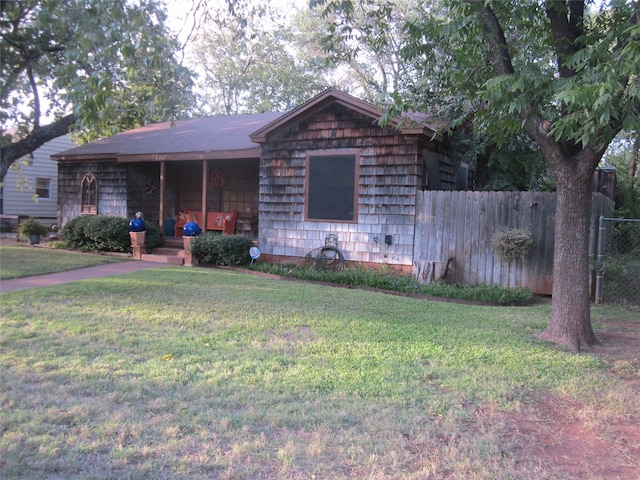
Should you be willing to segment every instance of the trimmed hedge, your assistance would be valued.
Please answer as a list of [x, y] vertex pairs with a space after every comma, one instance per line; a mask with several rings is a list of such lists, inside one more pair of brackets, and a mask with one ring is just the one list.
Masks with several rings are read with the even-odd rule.
[[[130, 252], [129, 220], [124, 218], [104, 215], [79, 216], [66, 223], [61, 233], [65, 247], [85, 251]], [[160, 228], [147, 222], [146, 247], [148, 251], [161, 244]]]
[[240, 266], [247, 265], [251, 262], [251, 258], [249, 254], [249, 249], [253, 246], [253, 242], [249, 237], [241, 235], [231, 235], [212, 232], [206, 232], [196, 237], [191, 246], [191, 251], [200, 263], [209, 264], [231, 266]]

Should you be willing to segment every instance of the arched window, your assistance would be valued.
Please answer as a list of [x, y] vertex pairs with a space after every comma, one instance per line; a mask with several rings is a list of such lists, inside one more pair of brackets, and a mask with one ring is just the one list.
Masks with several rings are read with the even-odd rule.
[[93, 173], [87, 173], [82, 180], [81, 193], [81, 214], [88, 215], [97, 215], [98, 195], [98, 189], [96, 177]]

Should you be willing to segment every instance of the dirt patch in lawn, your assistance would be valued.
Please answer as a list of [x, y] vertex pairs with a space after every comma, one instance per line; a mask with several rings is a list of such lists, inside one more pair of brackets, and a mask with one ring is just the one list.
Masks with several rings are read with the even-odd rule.
[[[507, 435], [516, 447], [514, 454], [518, 462], [541, 465], [555, 477], [566, 478], [638, 480], [640, 470], [640, 412], [635, 408], [630, 415], [619, 415], [614, 419], [609, 419], [597, 408], [549, 394], [540, 400], [529, 405], [519, 412], [508, 415], [504, 418]], [[595, 331], [602, 344], [593, 348], [592, 352], [608, 365], [612, 375], [618, 376], [629, 388], [628, 398], [637, 405], [640, 394], [640, 324], [632, 322], [610, 322], [606, 331]], [[602, 392], [602, 398], [606, 399], [606, 392]]]

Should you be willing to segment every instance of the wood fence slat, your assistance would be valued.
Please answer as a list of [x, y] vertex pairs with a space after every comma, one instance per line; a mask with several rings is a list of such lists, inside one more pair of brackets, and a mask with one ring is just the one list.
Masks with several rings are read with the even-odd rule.
[[[489, 200], [493, 214], [493, 223], [487, 226], [489, 234], [489, 238], [492, 239], [493, 235], [497, 232], [500, 227], [499, 223], [501, 220], [501, 206], [504, 201], [504, 192], [495, 192], [495, 194], [489, 196]], [[493, 271], [491, 283], [496, 284], [501, 284], [502, 261], [497, 256], [493, 254], [493, 250], [490, 241], [486, 248], [491, 249], [491, 253], [490, 258], [492, 263]]]
[[491, 247], [491, 241], [493, 233], [493, 225], [495, 224], [496, 214], [494, 206], [495, 206], [495, 196], [486, 195], [486, 221], [483, 229], [484, 231], [484, 242], [481, 248], [485, 249], [484, 266], [485, 272], [484, 283], [489, 284], [494, 284], [494, 256]]
[[[555, 212], [557, 197], [556, 193], [536, 192], [482, 192], [460, 191], [426, 191], [418, 193], [416, 204], [416, 217], [414, 252], [414, 263], [418, 260], [446, 263], [449, 258], [455, 258], [446, 280], [466, 285], [479, 283], [498, 284], [505, 286], [529, 286], [535, 293], [551, 294], [553, 278], [553, 255], [555, 228]], [[514, 261], [511, 265], [501, 260], [494, 254], [491, 241], [493, 235], [508, 228], [522, 228], [531, 231], [535, 244], [528, 256], [523, 261]], [[597, 217], [608, 214], [613, 202], [600, 194], [594, 194], [592, 225], [597, 225]], [[593, 249], [595, 239], [593, 232], [590, 242]]]
[[[510, 224], [511, 228], [519, 228], [521, 220], [521, 198], [518, 192], [511, 192], [512, 201], [511, 202], [512, 208], [510, 212]], [[514, 288], [518, 286], [518, 278], [520, 261], [517, 260], [510, 263], [509, 268], [509, 280], [508, 285], [510, 288]]]
[[470, 278], [470, 263], [469, 259], [471, 254], [471, 248], [470, 237], [468, 227], [472, 219], [471, 214], [471, 203], [473, 199], [473, 192], [464, 192], [464, 200], [461, 199], [460, 207], [462, 223], [458, 223], [458, 234], [462, 240], [462, 249], [460, 255], [462, 270], [463, 274], [463, 278]]
[[450, 224], [451, 241], [448, 247], [450, 252], [450, 256], [454, 258], [455, 273], [454, 280], [459, 283], [463, 280], [462, 272], [463, 272], [461, 264], [462, 260], [461, 238], [458, 233], [460, 223], [464, 224], [464, 216], [460, 216], [466, 196], [465, 191], [456, 191], [451, 193], [452, 197], [452, 218]]
[[481, 283], [480, 281], [479, 268], [481, 252], [479, 241], [479, 228], [482, 224], [481, 217], [481, 205], [483, 192], [474, 192], [472, 204], [471, 217], [471, 222], [468, 223], [467, 228], [470, 235], [470, 281], [475, 284]]

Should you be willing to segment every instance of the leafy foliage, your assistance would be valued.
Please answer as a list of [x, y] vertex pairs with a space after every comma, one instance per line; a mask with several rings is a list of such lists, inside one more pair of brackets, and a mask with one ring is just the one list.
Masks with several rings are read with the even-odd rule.
[[[585, 148], [588, 144], [601, 149], [609, 143], [623, 124], [626, 130], [637, 124], [640, 89], [636, 80], [640, 62], [640, 28], [634, 19], [638, 15], [637, 6], [614, 1], [611, 7], [603, 5], [600, 11], [584, 12], [584, 22], [580, 20], [578, 1], [568, 10], [567, 2], [490, 2], [484, 6], [479, 2], [454, 1], [443, 4], [439, 10], [424, 11], [417, 22], [405, 26], [414, 39], [404, 52], [411, 58], [423, 57], [423, 80], [427, 88], [424, 94], [419, 90], [408, 102], [415, 108], [416, 102], [438, 108], [460, 125], [472, 118], [475, 131], [491, 135], [499, 145], [506, 141], [509, 133], [518, 133], [531, 128], [540, 118], [550, 121], [550, 131], [556, 141], [567, 141]], [[565, 40], [555, 36], [562, 34], [548, 23], [550, 18], [573, 23], [581, 35], [568, 51], [557, 50]], [[497, 36], [488, 38], [488, 19], [496, 22], [492, 25], [504, 36], [504, 45], [495, 43]], [[500, 60], [501, 50], [505, 44], [509, 51]]]
[[128, 220], [124, 218], [110, 216], [100, 215], [82, 216], [74, 218], [68, 221], [63, 228], [61, 234], [66, 245], [70, 248], [85, 251], [101, 251], [124, 252], [130, 251], [130, 242]]
[[163, 242], [162, 239], [160, 226], [152, 223], [146, 222], [146, 228], [145, 245], [147, 253], [151, 253], [152, 249], [161, 246]]
[[337, 67], [334, 73], [335, 82], [342, 89], [349, 91], [357, 91], [359, 96], [370, 101], [379, 101], [389, 94], [407, 90], [414, 84], [417, 74], [414, 62], [403, 56], [402, 52], [408, 41], [408, 36], [403, 27], [406, 23], [417, 20], [420, 10], [420, 2], [416, 0], [372, 0], [355, 2], [330, 0], [316, 0], [311, 2], [310, 12], [305, 12], [306, 18], [298, 18], [298, 25], [307, 40], [322, 47], [321, 57], [330, 66]]
[[[191, 73], [176, 62], [174, 55], [178, 47], [164, 26], [166, 15], [156, 0], [143, 0], [135, 2], [115, 2], [108, 0], [70, 0], [62, 3], [56, 0], [16, 0], [2, 3], [1, 20], [2, 39], [1, 48], [2, 63], [1, 104], [3, 136], [2, 167], [3, 174], [12, 162], [36, 149], [48, 140], [68, 133], [73, 122], [81, 140], [89, 141], [148, 123], [181, 117], [192, 106]], [[6, 134], [8, 128], [13, 130], [11, 137]]]
[[323, 90], [326, 86], [319, 71], [322, 67], [312, 60], [306, 61], [293, 55], [291, 46], [293, 41], [291, 29], [283, 24], [279, 11], [267, 3], [233, 2], [233, 8], [229, 9], [226, 5], [209, 6], [207, 13], [209, 22], [195, 48], [195, 59], [204, 71], [202, 82], [204, 90], [201, 101], [203, 110], [215, 114], [258, 113], [289, 110], [292, 104], [301, 104], [314, 94]]
[[605, 155], [606, 164], [616, 166], [617, 174], [616, 207], [615, 216], [619, 218], [625, 218], [640, 219], [640, 183], [638, 179], [640, 176], [638, 169], [638, 159], [640, 156], [640, 133], [635, 132], [622, 132], [610, 146]]
[[[95, 216], [82, 216], [74, 218], [67, 222], [62, 231], [62, 237], [67, 248], [89, 251], [130, 252], [129, 221], [125, 218], [102, 215]], [[160, 228], [156, 225], [146, 222], [145, 246], [148, 252], [162, 244]]]
[[191, 251], [200, 263], [209, 264], [231, 266], [240, 266], [249, 264], [251, 260], [249, 253], [249, 248], [253, 246], [253, 240], [243, 235], [232, 235], [222, 234], [215, 232], [206, 232], [196, 237], [191, 246]]
[[363, 287], [381, 289], [407, 293], [412, 293], [467, 300], [488, 302], [506, 305], [531, 301], [533, 295], [529, 288], [505, 288], [498, 285], [478, 285], [467, 287], [442, 282], [425, 285], [417, 285], [413, 276], [399, 273], [391, 268], [383, 268], [379, 270], [360, 265], [337, 272], [325, 270], [320, 271], [315, 268], [304, 268], [293, 265], [273, 264], [259, 264], [251, 268], [264, 272], [301, 279], [326, 282], [358, 288]]
[[455, 145], [452, 155], [453, 160], [458, 164], [465, 163], [471, 167], [471, 173], [472, 188], [476, 190], [499, 191], [551, 191], [555, 189], [555, 185], [552, 174], [546, 165], [538, 147], [526, 133], [514, 134], [508, 136], [503, 144], [499, 145], [489, 136], [476, 132], [471, 128], [464, 127], [452, 132], [451, 138]]
[[34, 218], [29, 218], [26, 220], [17, 227], [16, 232], [20, 235], [27, 237], [31, 235], [44, 236], [48, 234], [49, 230], [47, 227], [38, 222]]

